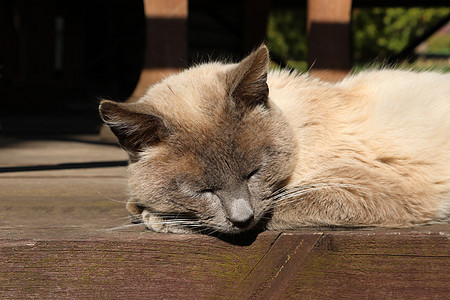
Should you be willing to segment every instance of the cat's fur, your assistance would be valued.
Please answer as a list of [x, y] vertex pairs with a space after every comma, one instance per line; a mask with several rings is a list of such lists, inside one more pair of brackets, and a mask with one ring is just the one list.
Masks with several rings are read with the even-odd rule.
[[127, 206], [131, 213], [139, 215], [150, 229], [163, 232], [190, 232], [198, 229], [229, 233], [242, 232], [262, 223], [269, 229], [280, 230], [311, 226], [374, 226], [397, 227], [448, 221], [450, 209], [450, 74], [393, 70], [383, 70], [363, 72], [335, 84], [327, 83], [286, 70], [268, 71], [269, 57], [267, 48], [262, 46], [238, 64], [211, 63], [200, 65], [168, 78], [150, 88], [144, 97], [137, 102], [127, 104], [103, 101], [100, 107], [102, 118], [111, 128], [130, 157], [128, 173], [131, 198]]

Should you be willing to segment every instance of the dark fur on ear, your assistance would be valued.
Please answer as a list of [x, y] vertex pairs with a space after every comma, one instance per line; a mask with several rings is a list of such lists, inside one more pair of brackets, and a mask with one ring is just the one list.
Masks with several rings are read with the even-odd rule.
[[160, 142], [169, 135], [169, 130], [165, 125], [162, 119], [158, 117], [144, 113], [139, 103], [118, 103], [107, 100], [103, 100], [99, 107], [100, 114], [104, 122], [110, 127], [112, 131], [117, 137], [121, 146], [129, 153], [131, 160], [135, 159], [137, 154], [143, 147], [155, 145]]
[[270, 60], [267, 46], [263, 45], [241, 61], [238, 65], [227, 74], [230, 89], [229, 90], [229, 94], [238, 107], [253, 107], [261, 104], [266, 105], [269, 91], [267, 83], [267, 74]]

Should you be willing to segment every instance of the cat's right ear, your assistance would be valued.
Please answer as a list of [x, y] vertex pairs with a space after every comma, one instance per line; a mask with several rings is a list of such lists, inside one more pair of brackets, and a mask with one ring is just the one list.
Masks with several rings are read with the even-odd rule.
[[264, 105], [267, 103], [269, 91], [267, 83], [267, 74], [268, 72], [270, 59], [268, 49], [265, 45], [262, 45], [239, 63], [227, 75], [229, 94], [238, 106], [243, 107], [253, 107], [260, 104]]
[[161, 118], [145, 113], [139, 103], [119, 103], [107, 100], [103, 100], [99, 107], [100, 115], [103, 120], [111, 129], [118, 139], [120, 144], [129, 154], [131, 159], [135, 158], [140, 150], [145, 147], [154, 145], [165, 139], [169, 134], [169, 130]]

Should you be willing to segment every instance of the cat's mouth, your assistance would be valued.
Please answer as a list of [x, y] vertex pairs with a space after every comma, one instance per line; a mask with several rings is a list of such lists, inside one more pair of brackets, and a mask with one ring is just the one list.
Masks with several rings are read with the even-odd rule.
[[255, 221], [253, 215], [252, 217], [246, 220], [240, 221], [234, 221], [227, 217], [227, 221], [231, 224], [231, 226], [243, 231], [250, 228], [254, 225]]
[[261, 214], [257, 214], [253, 216], [244, 222], [238, 222], [231, 220], [227, 216], [226, 220], [226, 224], [216, 225], [218, 224], [211, 225], [218, 233], [232, 236], [235, 235], [240, 235], [252, 232], [262, 232], [265, 228], [267, 222], [271, 216], [271, 211], [266, 211]]

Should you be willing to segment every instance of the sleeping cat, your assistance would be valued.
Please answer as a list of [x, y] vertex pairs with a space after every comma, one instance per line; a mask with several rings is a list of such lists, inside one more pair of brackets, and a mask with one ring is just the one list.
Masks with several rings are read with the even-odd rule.
[[268, 70], [269, 56], [267, 47], [261, 46], [238, 64], [209, 63], [197, 66], [170, 77], [155, 85], [136, 103], [118, 103], [104, 100], [100, 106], [100, 113], [130, 157], [128, 173], [131, 198], [127, 205], [128, 210], [154, 231], [179, 233], [196, 232], [236, 234], [261, 226], [270, 230], [296, 229], [305, 226], [364, 226], [401, 227], [438, 222], [448, 222], [450, 213], [450, 74], [393, 70], [383, 70], [363, 72], [335, 84], [327, 83], [287, 70]]

